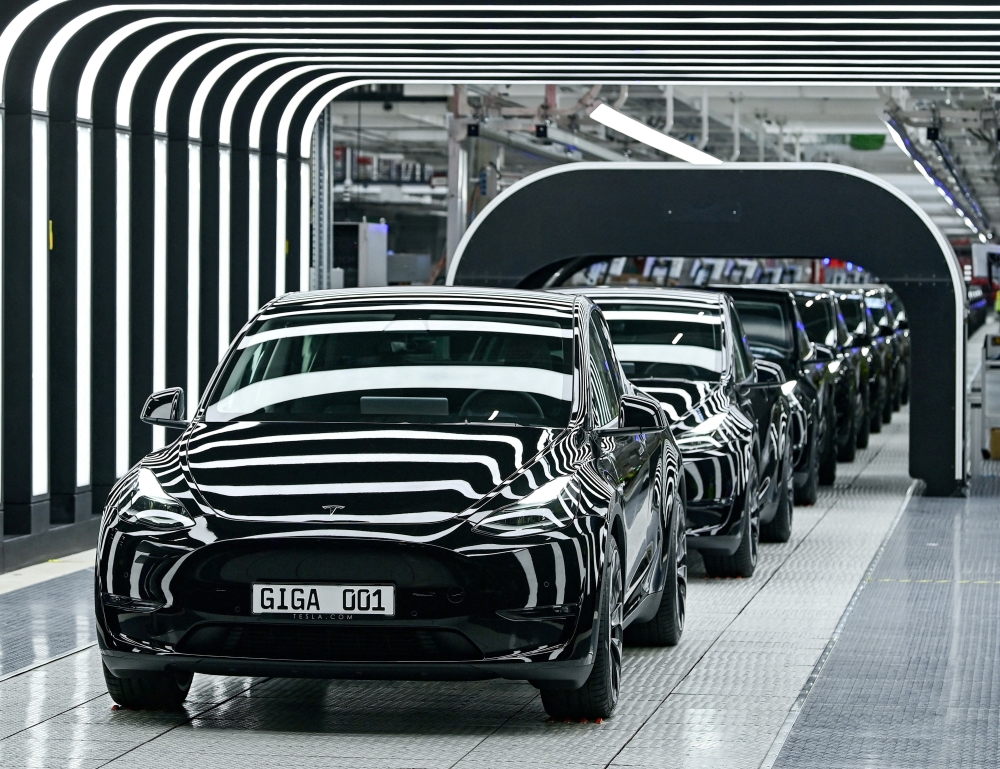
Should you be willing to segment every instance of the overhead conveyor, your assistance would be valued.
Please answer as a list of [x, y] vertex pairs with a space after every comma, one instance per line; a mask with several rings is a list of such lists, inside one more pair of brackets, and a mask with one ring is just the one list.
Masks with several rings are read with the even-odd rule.
[[132, 462], [165, 439], [136, 420], [148, 392], [172, 384], [199, 393], [230, 338], [258, 305], [281, 291], [303, 287], [309, 261], [309, 163], [311, 133], [322, 109], [339, 94], [364, 82], [572, 82], [995, 83], [995, 58], [978, 53], [1000, 24], [1000, 15], [989, 10], [935, 6], [897, 6], [846, 5], [815, 19], [806, 6], [567, 5], [438, 3], [109, 3], [98, 0], [11, 0], [0, 11], [0, 75], [2, 87], [3, 257], [2, 490], [4, 533], [28, 538], [3, 544], [9, 565], [90, 541], [108, 489]]

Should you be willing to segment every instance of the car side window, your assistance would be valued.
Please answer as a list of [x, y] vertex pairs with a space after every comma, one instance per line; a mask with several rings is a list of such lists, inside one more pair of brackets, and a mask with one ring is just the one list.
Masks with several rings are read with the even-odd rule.
[[735, 373], [736, 381], [743, 382], [753, 373], [753, 356], [749, 349], [748, 344], [744, 330], [737, 314], [734, 312], [729, 315], [732, 321]]
[[602, 350], [609, 364], [609, 370], [616, 395], [615, 403], [619, 402], [621, 397], [625, 392], [625, 386], [622, 377], [622, 372], [614, 352], [614, 348], [610, 338], [610, 334], [603, 316], [594, 313], [592, 326], [596, 326], [601, 344]]
[[846, 344], [849, 337], [849, 333], [846, 322], [840, 310], [838, 302], [833, 302], [832, 304], [836, 318], [838, 341], [838, 345], [842, 346]]
[[594, 318], [592, 318], [589, 329], [588, 375], [594, 414], [594, 427], [604, 427], [617, 420], [619, 409], [619, 397], [616, 391], [612, 371], [613, 358], [609, 360], [603, 344]]

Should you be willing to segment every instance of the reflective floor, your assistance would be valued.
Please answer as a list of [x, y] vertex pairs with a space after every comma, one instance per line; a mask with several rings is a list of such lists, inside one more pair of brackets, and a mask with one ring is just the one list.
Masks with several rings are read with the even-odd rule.
[[548, 723], [534, 687], [514, 682], [438, 683], [331, 682], [281, 679], [240, 679], [197, 676], [183, 714], [113, 711], [101, 676], [99, 656], [93, 646], [72, 652], [90, 639], [91, 571], [68, 575], [0, 595], [0, 725], [0, 767], [207, 767], [224, 765], [282, 767], [600, 767], [608, 766], [753, 767], [772, 763], [780, 746], [779, 764], [799, 750], [799, 734], [812, 723], [808, 707], [788, 735], [789, 717], [851, 600], [897, 516], [911, 483], [906, 474], [907, 415], [904, 409], [851, 465], [840, 464], [837, 485], [824, 491], [814, 508], [797, 508], [793, 541], [782, 545], [763, 545], [759, 570], [750, 580], [710, 580], [696, 568], [690, 594], [689, 623], [682, 645], [672, 649], [628, 649], [622, 700], [615, 717], [602, 724]]

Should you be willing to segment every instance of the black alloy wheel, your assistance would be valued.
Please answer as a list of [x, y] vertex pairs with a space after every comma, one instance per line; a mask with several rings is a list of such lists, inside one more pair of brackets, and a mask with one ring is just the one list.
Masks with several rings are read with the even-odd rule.
[[876, 434], [881, 433], [883, 425], [882, 417], [883, 413], [884, 403], [886, 388], [886, 382], [881, 382], [879, 388], [879, 398], [871, 404], [871, 411], [870, 432]]
[[870, 388], [866, 385], [862, 391], [862, 415], [860, 427], [857, 434], [856, 447], [862, 449], [867, 448], [870, 438], [872, 418], [872, 413], [870, 395]]
[[544, 710], [553, 718], [574, 720], [604, 718], [611, 716], [616, 707], [620, 692], [623, 654], [623, 636], [624, 596], [621, 560], [616, 540], [611, 536], [601, 599], [601, 616], [597, 652], [591, 673], [584, 685], [576, 690], [541, 689], [541, 697]]
[[764, 542], [773, 542], [780, 543], [787, 542], [791, 537], [794, 508], [794, 499], [795, 493], [793, 472], [789, 455], [784, 462], [787, 469], [785, 481], [780, 491], [778, 509], [774, 517], [770, 522], [761, 525], [760, 539]]
[[752, 462], [745, 493], [742, 529], [742, 535], [736, 551], [732, 554], [721, 554], [705, 550], [702, 554], [707, 574], [712, 577], [747, 578], [752, 576], [757, 565], [760, 537], [759, 479], [756, 462]]
[[113, 700], [121, 707], [138, 710], [176, 710], [180, 708], [187, 696], [193, 679], [193, 673], [172, 671], [142, 673], [134, 677], [117, 677], [102, 663], [104, 675], [108, 691]]
[[687, 552], [686, 519], [684, 505], [678, 493], [675, 497], [674, 510], [665, 522], [661, 518], [661, 526], [664, 533], [662, 559], [666, 574], [659, 608], [654, 618], [648, 621], [630, 625], [625, 632], [625, 640], [631, 646], [674, 646], [679, 643], [683, 634], [686, 612], [687, 570]]
[[808, 457], [805, 482], [794, 491], [794, 503], [802, 505], [813, 505], [818, 499], [818, 481], [820, 447], [818, 442], [817, 431], [815, 425], [809, 429], [809, 438], [807, 446]]
[[836, 479], [837, 454], [836, 415], [831, 406], [827, 421], [826, 440], [821, 455], [818, 478], [820, 486], [832, 486]]

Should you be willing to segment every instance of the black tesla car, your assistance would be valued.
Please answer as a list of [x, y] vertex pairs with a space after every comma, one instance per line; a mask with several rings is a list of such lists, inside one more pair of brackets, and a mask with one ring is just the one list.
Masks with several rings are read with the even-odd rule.
[[876, 345], [882, 357], [888, 386], [887, 395], [883, 405], [882, 422], [886, 424], [891, 422], [893, 412], [899, 408], [902, 402], [904, 372], [902, 341], [904, 332], [908, 343], [908, 330], [904, 320], [904, 328], [899, 328], [888, 293], [887, 286], [865, 286], [865, 300], [877, 326]]
[[790, 537], [793, 505], [793, 478], [789, 407], [780, 387], [785, 381], [780, 367], [754, 360], [730, 298], [713, 292], [679, 289], [638, 289], [599, 287], [573, 290], [585, 292], [601, 307], [608, 321], [617, 355], [633, 384], [660, 400], [667, 412], [683, 456], [687, 490], [688, 546], [701, 551], [709, 575], [751, 577], [756, 565], [758, 540], [786, 541]]
[[676, 644], [684, 628], [686, 587], [686, 543], [680, 456], [659, 403], [623, 380], [601, 312], [584, 296], [431, 288], [292, 293], [267, 304], [233, 342], [188, 423], [182, 390], [153, 394], [142, 411], [145, 422], [183, 429], [170, 445], [145, 457], [118, 482], [103, 513], [96, 578], [96, 613], [107, 686], [116, 703], [137, 708], [177, 707], [186, 696], [193, 673], [375, 679], [526, 679], [540, 688], [546, 711], [557, 717], [604, 717], [615, 708], [620, 686], [623, 632], [630, 624], [647, 643]]
[[757, 359], [780, 365], [787, 381], [782, 387], [791, 407], [795, 502], [801, 504], [814, 504], [817, 500], [821, 459], [832, 454], [831, 444], [835, 439], [835, 424], [833, 414], [833, 378], [828, 374], [829, 361], [825, 353], [810, 342], [800, 317], [793, 293], [789, 289], [771, 285], [727, 286], [716, 287], [732, 297], [752, 351]]
[[851, 346], [847, 327], [837, 305], [835, 292], [829, 286], [791, 286], [809, 339], [816, 346], [818, 357], [825, 360], [826, 368], [834, 383], [834, 397], [833, 410], [836, 429], [830, 452], [820, 460], [820, 484], [831, 485], [836, 478], [836, 461], [852, 461], [855, 455], [858, 433], [865, 417], [862, 407], [860, 384], [860, 365]]
[[893, 335], [895, 339], [898, 358], [896, 381], [896, 388], [893, 398], [893, 410], [898, 411], [902, 405], [908, 403], [910, 387], [910, 335], [908, 319], [905, 307], [898, 295], [891, 286], [883, 285], [884, 296], [892, 318]]
[[860, 449], [868, 446], [870, 432], [880, 432], [882, 423], [882, 413], [890, 396], [884, 364], [884, 353], [879, 347], [878, 327], [865, 301], [865, 289], [842, 286], [838, 288], [837, 303], [851, 336], [850, 344], [861, 365], [861, 375], [863, 410], [867, 415], [858, 433], [857, 445]]

